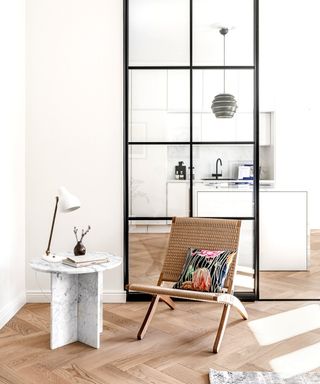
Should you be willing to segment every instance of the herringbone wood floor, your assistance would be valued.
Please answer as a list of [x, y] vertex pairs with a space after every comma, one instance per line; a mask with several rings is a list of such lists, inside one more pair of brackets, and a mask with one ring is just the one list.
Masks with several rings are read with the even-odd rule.
[[[306, 302], [259, 302], [246, 304], [249, 315], [249, 321], [243, 321], [232, 311], [221, 349], [218, 355], [211, 354], [211, 349], [220, 314], [221, 308], [210, 303], [178, 302], [176, 311], [171, 311], [161, 302], [144, 341], [137, 341], [135, 337], [146, 311], [148, 303], [135, 303], [104, 305], [104, 331], [101, 337], [102, 345], [98, 351], [78, 342], [53, 351], [49, 350], [50, 326], [49, 304], [27, 304], [18, 313], [0, 332], [0, 383], [13, 384], [33, 384], [46, 383], [65, 384], [74, 383], [141, 384], [152, 383], [157, 384], [208, 383], [208, 368], [220, 370], [272, 370], [271, 359], [294, 355], [302, 351], [301, 359], [295, 360], [295, 366], [301, 364], [303, 369], [305, 363], [311, 360], [307, 353], [309, 347], [320, 345], [320, 320], [317, 325], [320, 304], [312, 308], [316, 316], [303, 316], [303, 307], [308, 307], [313, 304]], [[281, 272], [281, 280], [278, 274], [269, 274], [262, 282], [263, 287], [268, 293], [285, 294], [292, 297], [308, 292], [313, 297], [319, 298], [320, 250], [320, 231], [314, 231], [311, 243], [312, 268], [310, 272], [295, 273]], [[151, 242], [143, 243], [147, 254], [151, 254], [154, 261], [148, 272], [142, 260], [137, 260], [134, 270], [149, 278], [154, 278], [154, 268], [159, 269], [165, 236], [155, 235]], [[265, 326], [264, 334], [278, 336], [275, 341], [261, 345], [250, 329], [250, 322], [261, 318], [261, 322], [273, 314], [286, 314], [282, 323]], [[138, 243], [130, 243], [136, 252], [144, 251]], [[287, 312], [295, 308], [301, 308], [302, 313], [299, 318], [295, 312]], [[312, 369], [320, 367], [320, 359], [319, 363], [313, 364]], [[287, 336], [287, 329], [294, 330], [291, 335]], [[300, 332], [302, 322], [304, 331]]]
[[277, 299], [285, 299], [289, 298], [302, 299], [320, 299], [320, 230], [311, 230], [310, 235], [310, 248], [309, 252], [310, 256], [309, 263], [309, 267], [308, 271], [284, 271], [260, 272], [260, 298]]
[[[320, 299], [320, 230], [312, 230], [310, 233], [310, 254], [309, 267], [308, 271], [282, 271], [260, 272], [260, 298], [267, 299]], [[130, 256], [130, 282], [145, 284], [156, 284], [159, 276], [166, 253], [169, 238], [169, 234], [165, 233], [132, 233], [130, 236]], [[254, 285], [249, 276], [245, 280], [241, 280], [244, 285], [238, 283], [241, 281], [236, 278], [236, 290], [243, 291], [251, 291], [250, 285]]]
[[[135, 337], [147, 307], [147, 303], [135, 303], [104, 305], [104, 331], [101, 337], [103, 346], [97, 351], [78, 342], [53, 351], [49, 350], [49, 304], [27, 304], [19, 312], [0, 332], [0, 383], [12, 384], [51, 383], [59, 384], [80, 383], [140, 384], [153, 383], [157, 384], [208, 383], [208, 368], [236, 370], [271, 370], [270, 360], [315, 344], [320, 342], [320, 328], [314, 327], [307, 332], [274, 342], [270, 345], [260, 345], [249, 327], [251, 321], [311, 304], [307, 303], [281, 302], [259, 302], [246, 304], [250, 316], [249, 321], [242, 321], [233, 310], [220, 352], [216, 355], [210, 353], [221, 307], [206, 303], [177, 302], [177, 309], [173, 312], [161, 302], [157, 313], [144, 340], [138, 342]], [[294, 327], [296, 314], [292, 317], [290, 326]], [[265, 332], [273, 334], [276, 330], [265, 328]]]

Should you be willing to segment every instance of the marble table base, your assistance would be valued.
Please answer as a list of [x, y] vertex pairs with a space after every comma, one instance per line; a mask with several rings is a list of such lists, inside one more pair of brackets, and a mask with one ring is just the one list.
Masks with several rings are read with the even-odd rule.
[[50, 347], [53, 349], [78, 341], [95, 348], [100, 348], [100, 334], [103, 329], [103, 309], [101, 297], [102, 293], [103, 276], [101, 271], [92, 273], [75, 274], [59, 273], [51, 273], [51, 290], [52, 294], [51, 305], [51, 334]]

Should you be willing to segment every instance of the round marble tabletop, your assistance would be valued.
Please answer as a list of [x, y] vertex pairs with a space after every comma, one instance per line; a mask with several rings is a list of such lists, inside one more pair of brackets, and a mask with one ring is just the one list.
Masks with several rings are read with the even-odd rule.
[[[106, 256], [109, 262], [98, 264], [94, 264], [90, 266], [76, 268], [62, 263], [63, 262], [55, 263], [51, 263], [46, 261], [42, 259], [36, 259], [31, 261], [30, 265], [34, 270], [42, 272], [51, 273], [81, 274], [89, 273], [100, 272], [118, 267], [122, 262], [121, 258], [113, 255], [106, 252], [94, 252], [97, 254]], [[68, 257], [68, 255], [74, 255], [70, 252], [66, 252], [62, 253], [58, 253], [59, 256], [63, 256]]]

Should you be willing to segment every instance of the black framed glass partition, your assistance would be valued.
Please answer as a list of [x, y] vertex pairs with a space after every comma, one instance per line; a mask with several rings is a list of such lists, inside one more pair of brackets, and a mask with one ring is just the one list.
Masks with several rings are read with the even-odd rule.
[[[156, 283], [161, 270], [169, 235], [171, 220], [173, 216], [241, 218], [242, 222], [239, 253], [239, 272], [236, 279], [236, 293], [243, 299], [254, 300], [258, 293], [259, 207], [259, 127], [258, 84], [258, 0], [124, 0], [124, 190], [125, 208], [124, 217], [125, 283]], [[231, 96], [237, 105], [232, 117], [221, 118], [221, 106], [219, 98], [213, 103], [216, 96], [221, 94]], [[128, 292], [128, 299], [137, 299], [141, 295]]]

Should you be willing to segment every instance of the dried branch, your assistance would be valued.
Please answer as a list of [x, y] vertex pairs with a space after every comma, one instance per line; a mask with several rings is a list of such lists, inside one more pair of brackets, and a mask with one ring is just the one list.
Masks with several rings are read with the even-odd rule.
[[77, 234], [78, 230], [76, 227], [74, 227], [74, 231], [73, 229], [77, 242], [79, 241], [78, 238]]
[[90, 224], [85, 232], [82, 228], [82, 233], [80, 241], [82, 241], [83, 237], [89, 232], [91, 228], [90, 226]]

